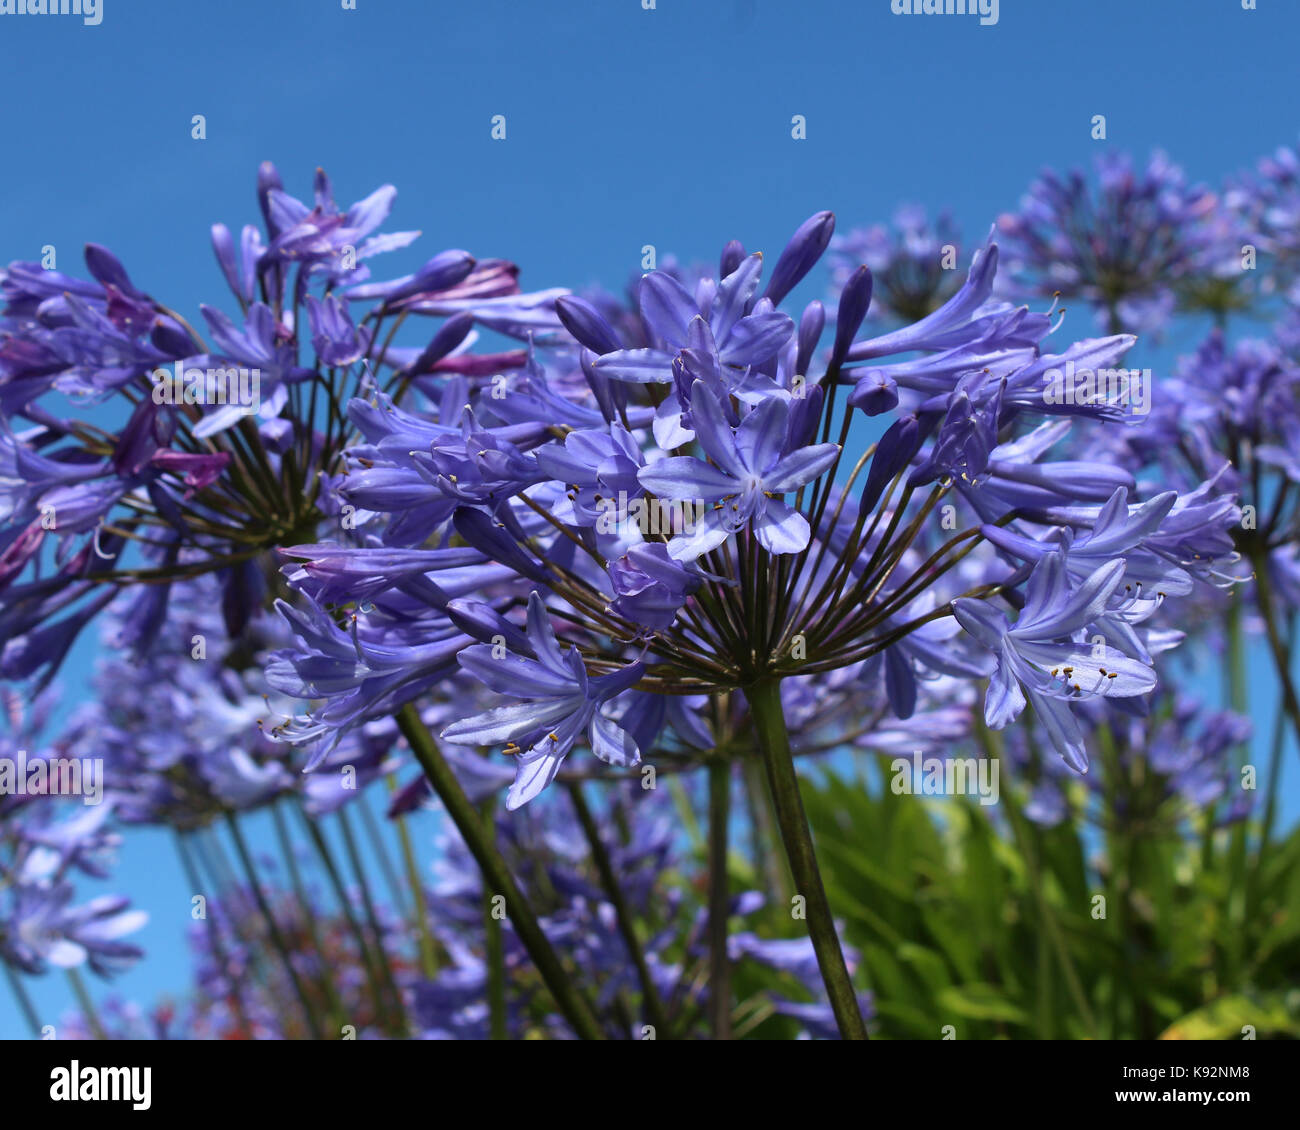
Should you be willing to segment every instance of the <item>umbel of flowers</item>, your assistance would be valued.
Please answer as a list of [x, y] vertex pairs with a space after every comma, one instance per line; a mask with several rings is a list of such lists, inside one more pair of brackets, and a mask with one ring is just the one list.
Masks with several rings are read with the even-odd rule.
[[[1069, 770], [1086, 771], [1085, 727], [1098, 702], [1137, 712], [1157, 688], [1156, 657], [1181, 641], [1161, 610], [1235, 562], [1236, 497], [1217, 473], [1143, 480], [1106, 448], [1139, 441], [1144, 424], [1119, 396], [1060, 397], [1060, 372], [1118, 366], [1137, 340], [1128, 333], [1070, 341], [1057, 311], [1016, 306], [997, 297], [999, 246], [991, 239], [974, 252], [961, 285], [925, 280], [915, 301], [892, 297], [886, 330], [872, 313], [873, 269], [840, 260], [833, 309], [792, 297], [832, 243], [833, 215], [812, 215], [772, 261], [731, 241], [713, 271], [655, 270], [637, 280], [629, 302], [559, 290], [522, 293], [513, 263], [446, 250], [408, 276], [374, 282], [369, 261], [411, 243], [415, 233], [379, 233], [395, 197], [390, 186], [341, 211], [322, 173], [311, 205], [290, 197], [269, 165], [257, 180], [264, 229], [213, 227], [213, 244], [233, 301], [202, 309], [202, 330], [140, 289], [111, 252], [87, 248], [88, 281], [18, 262], [3, 272], [0, 587], [1, 670], [7, 678], [49, 680], [83, 626], [123, 593], [123, 643], [147, 653], [181, 584], [201, 580], [233, 645], [255, 628], [272, 647], [255, 658], [233, 646], [231, 664], [299, 705], [266, 720], [266, 736], [304, 747], [307, 775], [377, 738], [391, 717], [492, 891], [502, 892], [518, 939], [575, 1034], [602, 1034], [591, 1003], [572, 980], [468, 789], [490, 758], [510, 769], [504, 807], [516, 812], [560, 778], [706, 768], [711, 790], [710, 926], [719, 996], [726, 986], [726, 815], [733, 769], [760, 766], [836, 1025], [847, 1039], [867, 1035], [801, 806], [796, 756], [930, 720], [982, 693], [984, 726], [1002, 730], [1028, 712]], [[288, 788], [267, 762], [193, 767], [198, 790], [141, 803], [197, 819], [253, 781], [252, 798]], [[208, 403], [206, 395], [155, 396], [160, 371], [257, 371], [258, 403]], [[121, 404], [126, 422], [116, 431], [64, 415], [68, 399]], [[1079, 292], [1119, 312], [1116, 296], [1080, 279]], [[1047, 255], [1027, 223], [1003, 228]], [[397, 340], [425, 319], [434, 322], [412, 346]], [[510, 347], [481, 349], [489, 333]]]

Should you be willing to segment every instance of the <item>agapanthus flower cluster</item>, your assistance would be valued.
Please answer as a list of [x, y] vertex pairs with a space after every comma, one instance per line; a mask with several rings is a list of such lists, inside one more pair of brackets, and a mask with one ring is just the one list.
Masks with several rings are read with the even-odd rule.
[[1231, 210], [1216, 208], [1218, 197], [1206, 187], [1188, 185], [1183, 172], [1162, 153], [1153, 153], [1145, 168], [1136, 168], [1129, 155], [1111, 151], [1096, 159], [1096, 187], [1077, 169], [1064, 176], [1046, 169], [1021, 202], [1019, 211], [1002, 216], [997, 225], [1006, 242], [1012, 280], [1021, 293], [1084, 301], [1108, 331], [1154, 332], [1164, 328], [1182, 296], [1185, 303], [1223, 313], [1240, 305], [1231, 288], [1242, 280], [1241, 259], [1244, 230]]
[[[727, 242], [715, 268], [649, 270], [622, 299], [556, 288], [522, 293], [513, 263], [444, 250], [397, 279], [373, 281], [368, 261], [411, 244], [415, 233], [385, 234], [391, 186], [342, 211], [321, 172], [310, 204], [291, 197], [270, 165], [257, 178], [262, 225], [211, 233], [230, 298], [192, 322], [142, 291], [107, 249], [87, 248], [88, 281], [25, 262], [0, 272], [0, 675], [48, 682], [86, 624], [100, 616], [113, 656], [61, 741], [105, 760], [113, 819], [168, 827], [196, 849], [225, 827], [246, 873], [222, 888], [201, 931], [205, 1032], [318, 1036], [345, 1022], [363, 1035], [633, 1037], [646, 1022], [686, 1034], [728, 1028], [706, 985], [726, 964], [755, 959], [788, 978], [791, 994], [762, 1003], [815, 1035], [865, 1035], [863, 999], [822, 890], [799, 797], [796, 762], [850, 748], [897, 756], [1021, 724], [1006, 746], [1034, 789], [1032, 818], [1051, 824], [1105, 735], [1154, 771], [1150, 805], [1217, 806], [1245, 735], [1233, 716], [1198, 717], [1161, 685], [1162, 656], [1185, 640], [1187, 610], [1237, 600], [1247, 562], [1276, 561], [1275, 591], [1300, 594], [1292, 500], [1293, 363], [1282, 346], [1209, 343], [1145, 416], [1118, 390], [1070, 379], [1124, 365], [1138, 330], [1163, 325], [1176, 301], [1226, 314], [1241, 279], [1224, 263], [1246, 220], [1157, 156], [1144, 172], [1105, 158], [1095, 196], [1084, 178], [1047, 175], [983, 247], [963, 249], [949, 220], [904, 209], [894, 224], [836, 240], [830, 212], [809, 216], [775, 257]], [[105, 819], [61, 831], [42, 814], [0, 825], [21, 882], [0, 914], [0, 952], [31, 973], [75, 952], [98, 970], [131, 955], [115, 939], [136, 922], [116, 900], [72, 911], [64, 872], [93, 865], [112, 834]], [[352, 803], [382, 781], [395, 828], [435, 794], [448, 817], [440, 882], [389, 913], [345, 890], [321, 829], [335, 819], [349, 844]], [[736, 777], [765, 790], [809, 922], [806, 938], [726, 928], [759, 909], [765, 895], [729, 887], [725, 832]], [[311, 892], [258, 881], [238, 820], [252, 811], [302, 821], [336, 890], [328, 908]], [[632, 797], [698, 771], [710, 779], [707, 907], [662, 880], [681, 850], [662, 802]], [[1056, 296], [1093, 306], [1107, 336], [1072, 339]], [[793, 301], [830, 249], [834, 299]], [[66, 397], [118, 409], [118, 428], [66, 415]], [[1267, 496], [1245, 468], [1266, 467], [1282, 484]], [[484, 912], [496, 892], [510, 910], [504, 922]], [[584, 970], [584, 996], [563, 983], [573, 968]], [[583, 783], [606, 790], [589, 811]], [[291, 1022], [273, 1002], [297, 997]]]
[[[12, 692], [3, 694], [9, 728], [0, 738], [0, 778], [5, 784], [0, 793], [0, 962], [28, 976], [85, 967], [107, 978], [131, 966], [144, 952], [128, 938], [145, 924], [147, 915], [131, 908], [128, 897], [106, 894], [80, 900], [77, 890], [78, 879], [102, 880], [109, 878], [120, 837], [110, 823], [113, 805], [103, 794], [97, 768], [77, 765], [75, 754], [58, 740], [48, 743], [40, 739], [41, 717], [55, 706], [51, 692], [34, 702], [29, 712]], [[96, 776], [92, 787], [83, 770]]]
[[[339, 511], [333, 489], [341, 448], [349, 439], [345, 403], [381, 364], [403, 385], [486, 365], [492, 372], [522, 363], [520, 354], [463, 356], [476, 336], [475, 319], [501, 333], [544, 330], [554, 316], [537, 313], [544, 299], [519, 294], [514, 265], [457, 251], [440, 252], [411, 275], [384, 282], [370, 281], [369, 259], [409, 245], [418, 233], [377, 233], [392, 208], [396, 190], [386, 185], [344, 211], [335, 203], [328, 177], [318, 171], [311, 207], [285, 192], [277, 170], [267, 163], [258, 173], [258, 198], [265, 230], [246, 225], [238, 241], [221, 223], [212, 227], [212, 245], [232, 298], [201, 309], [203, 329], [138, 288], [114, 254], [96, 244], [86, 247], [87, 280], [25, 261], [0, 270], [0, 409], [5, 421], [0, 437], [0, 632], [5, 640], [0, 669], [10, 680], [52, 674], [85, 624], [123, 587], [144, 584], [136, 629], [147, 636], [165, 616], [170, 580], [210, 572], [221, 579], [222, 605], [233, 635], [265, 596], [260, 557], [276, 546], [313, 538], [322, 519]], [[441, 325], [426, 348], [413, 351], [394, 346], [391, 325], [411, 317], [436, 317]], [[126, 422], [112, 432], [88, 419], [65, 416], [67, 400], [91, 406], [109, 400]]]
[[[1157, 685], [1141, 625], [1166, 595], [1191, 588], [1194, 528], [1172, 494], [1153, 504], [1132, 500], [1133, 476], [1107, 463], [1047, 458], [1077, 420], [1090, 427], [1123, 414], [1106, 400], [1061, 404], [1048, 393], [1052, 374], [1071, 362], [1107, 366], [1122, 356], [1134, 339], [1121, 335], [1049, 348], [1050, 318], [990, 300], [999, 250], [984, 247], [959, 293], [917, 325], [855, 341], [871, 297], [871, 271], [862, 267], [844, 286], [830, 352], [818, 354], [823, 327], [818, 303], [789, 316], [778, 305], [827, 247], [832, 221], [823, 213], [800, 227], [763, 286], [763, 257], [729, 243], [716, 280], [702, 280], [692, 295], [673, 277], [651, 271], [639, 286], [640, 344], [629, 348], [595, 306], [570, 296], [555, 303], [574, 343], [534, 349], [526, 366], [503, 381], [458, 379], [421, 413], [400, 407], [380, 392], [348, 409], [367, 442], [351, 449], [339, 494], [365, 515], [351, 540], [290, 550], [303, 562], [284, 571], [304, 599], [285, 610], [302, 643], [279, 656], [270, 673], [278, 690], [326, 703], [284, 733], [329, 744], [353, 726], [464, 672], [513, 702], [451, 723], [446, 741], [503, 749], [517, 767], [510, 808], [536, 797], [576, 744], [615, 767], [637, 766], [662, 737], [675, 742], [697, 725], [700, 697], [771, 680], [862, 667], [867, 686], [883, 672], [894, 713], [906, 718], [915, 702], [914, 676], [995, 674], [989, 722], [1005, 726], [1028, 700], [1053, 720], [1057, 751], [1084, 768], [1071, 705], [1088, 696], [1145, 696]], [[905, 393], [912, 404], [852, 463], [844, 449], [855, 413], [891, 414]], [[992, 655], [927, 639], [933, 623], [952, 615]], [[1092, 662], [1079, 642], [1101, 633], [1112, 645], [1108, 661]], [[329, 602], [364, 604], [342, 624], [326, 610]], [[1008, 597], [1018, 620], [997, 609]]]
[[1266, 285], [1269, 290], [1285, 294], [1296, 281], [1300, 270], [1300, 157], [1294, 147], [1281, 146], [1271, 155], [1260, 160], [1255, 170], [1235, 179], [1227, 193], [1228, 202], [1247, 224], [1252, 241], [1270, 260]]
[[1011, 770], [1029, 791], [1024, 815], [1038, 824], [1052, 828], [1072, 818], [1111, 821], [1134, 834], [1153, 836], [1176, 832], [1185, 822], [1212, 811], [1219, 825], [1233, 824], [1249, 816], [1255, 804], [1255, 790], [1244, 788], [1235, 755], [1252, 737], [1251, 720], [1232, 711], [1211, 710], [1188, 694], [1162, 691], [1154, 699], [1150, 714], [1142, 717], [1097, 712], [1088, 725], [1106, 728], [1114, 748], [1114, 759], [1099, 772], [1082, 776], [1070, 773], [1064, 764], [1042, 753], [1047, 739], [1040, 727], [1029, 727], [1010, 735], [1005, 747]]
[[963, 241], [951, 216], [943, 212], [931, 223], [922, 207], [909, 204], [896, 210], [891, 222], [853, 230], [832, 239], [828, 256], [832, 283], [837, 292], [862, 264], [870, 268], [873, 279], [873, 300], [866, 319], [910, 323], [918, 321], [942, 306], [958, 288], [962, 279]]

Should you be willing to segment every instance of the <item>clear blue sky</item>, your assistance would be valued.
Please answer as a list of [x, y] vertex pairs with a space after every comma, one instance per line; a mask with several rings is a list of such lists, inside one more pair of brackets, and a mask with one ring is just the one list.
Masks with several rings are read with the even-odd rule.
[[[772, 253], [813, 210], [833, 208], [843, 228], [886, 219], [901, 201], [949, 208], [972, 240], [1015, 203], [1040, 167], [1088, 163], [1102, 144], [1144, 154], [1162, 146], [1196, 179], [1214, 182], [1297, 137], [1296, 63], [1300, 7], [1294, 0], [1259, 0], [1258, 12], [1226, 0], [1002, 0], [996, 27], [969, 17], [893, 16], [888, 0], [661, 0], [648, 12], [639, 0], [465, 0], [358, 0], [355, 12], [335, 0], [103, 0], [103, 24], [85, 28], [76, 17], [0, 16], [0, 71], [6, 78], [0, 125], [0, 260], [39, 258], [42, 245], [56, 245], [61, 269], [79, 272], [81, 244], [101, 241], [123, 258], [137, 283], [185, 313], [224, 296], [206, 233], [215, 220], [235, 228], [257, 218], [253, 186], [258, 161], [275, 160], [294, 194], [307, 197], [315, 167], [328, 169], [343, 204], [388, 181], [400, 189], [391, 228], [421, 228], [424, 239], [388, 264], [395, 275], [445, 246], [519, 261], [525, 287], [624, 283], [648, 243], [686, 259], [713, 259], [729, 237]], [[154, 917], [142, 937], [151, 954], [118, 988], [141, 999], [184, 986], [189, 963], [178, 942], [188, 916], [188, 893], [164, 836], [128, 839], [115, 885], [132, 892]], [[36, 992], [41, 1009], [55, 1014], [70, 1003], [61, 980], [49, 979]], [[25, 1034], [6, 991], [0, 990], [0, 1037]], [[1090, 118], [1108, 115], [1108, 142], [1090, 140]], [[192, 115], [207, 115], [207, 141], [191, 140]], [[507, 140], [489, 138], [494, 114], [507, 116]], [[791, 140], [792, 115], [806, 116], [807, 141]], [[74, 690], [82, 676], [75, 665], [64, 681]]]

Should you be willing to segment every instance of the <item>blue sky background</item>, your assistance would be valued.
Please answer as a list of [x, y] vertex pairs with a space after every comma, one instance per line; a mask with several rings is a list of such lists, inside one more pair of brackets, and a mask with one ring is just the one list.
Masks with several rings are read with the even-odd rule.
[[[424, 239], [378, 268], [380, 277], [399, 274], [445, 246], [520, 262], [524, 287], [623, 285], [648, 243], [686, 259], [714, 259], [727, 238], [775, 254], [798, 222], [822, 207], [836, 211], [841, 229], [886, 219], [905, 200], [951, 210], [971, 242], [1016, 203], [1040, 167], [1086, 164], [1104, 146], [1170, 153], [1194, 179], [1215, 183], [1297, 136], [1296, 66], [1300, 3], [1262, 0], [1254, 12], [1231, 0], [1002, 0], [999, 24], [982, 28], [974, 17], [893, 16], [888, 0], [660, 0], [651, 12], [638, 1], [363, 0], [350, 12], [337, 0], [104, 0], [103, 24], [86, 28], [76, 17], [0, 16], [0, 72], [6, 79], [0, 126], [0, 261], [39, 258], [43, 244], [56, 246], [61, 269], [81, 274], [80, 247], [88, 240], [109, 245], [141, 286], [186, 314], [225, 295], [208, 243], [208, 226], [219, 219], [234, 229], [258, 218], [253, 183], [259, 160], [276, 161], [291, 192], [306, 198], [316, 166], [329, 170], [342, 205], [389, 181], [400, 191], [389, 229], [422, 228]], [[181, 943], [190, 897], [165, 834], [129, 836], [114, 883], [151, 912], [147, 959], [115, 989], [141, 999], [184, 988], [190, 963]], [[34, 983], [39, 1009], [53, 1019], [72, 1002], [60, 977]], [[26, 1034], [7, 991], [0, 989], [0, 1038]], [[83, 647], [62, 681], [75, 697], [91, 654]], [[1091, 140], [1090, 119], [1107, 114], [1109, 140]], [[193, 114], [207, 115], [207, 141], [190, 139]], [[792, 115], [807, 117], [807, 141], [791, 140]], [[506, 114], [507, 140], [491, 140], [490, 119]], [[1255, 715], [1266, 732], [1275, 703], [1263, 701]], [[1273, 685], [1261, 665], [1255, 685]]]

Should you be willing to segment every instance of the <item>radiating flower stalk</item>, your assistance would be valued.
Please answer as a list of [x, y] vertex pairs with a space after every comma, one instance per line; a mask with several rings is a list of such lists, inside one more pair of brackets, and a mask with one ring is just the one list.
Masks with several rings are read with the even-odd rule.
[[[865, 1040], [871, 1007], [840, 926], [801, 794], [808, 758], [855, 748], [883, 754], [973, 743], [1014, 768], [1031, 795], [1010, 829], [1027, 854], [1033, 829], [1063, 821], [1079, 781], [1099, 790], [1115, 853], [1141, 853], [1142, 828], [1245, 818], [1226, 765], [1248, 738], [1233, 716], [1200, 717], [1163, 686], [1156, 659], [1185, 641], [1189, 609], [1215, 622], [1249, 595], [1263, 622], [1297, 740], [1300, 715], [1280, 613], [1300, 599], [1293, 492], [1295, 342], [1225, 346], [1227, 319], [1258, 297], [1227, 253], [1253, 230], [1283, 264], [1287, 163], [1272, 165], [1263, 212], [1240, 187], [1218, 198], [1158, 157], [1139, 175], [1125, 159], [1103, 161], [1095, 195], [1083, 176], [1045, 177], [958, 270], [955, 226], [904, 209], [893, 227], [836, 238], [830, 212], [810, 216], [771, 263], [733, 240], [714, 269], [665, 266], [639, 277], [628, 297], [519, 289], [514, 264], [445, 250], [405, 277], [373, 282], [367, 261], [410, 244], [417, 233], [379, 234], [396, 194], [387, 186], [343, 212], [319, 172], [312, 206], [290, 197], [269, 164], [257, 178], [264, 229], [211, 230], [233, 311], [202, 307], [205, 331], [142, 291], [104, 247], [87, 248], [88, 281], [20, 262], [0, 273], [0, 628], [0, 675], [44, 689], [87, 624], [99, 616], [118, 656], [103, 665], [96, 700], [70, 718], [58, 747], [107, 760], [111, 805], [62, 839], [43, 814], [4, 819], [0, 959], [27, 972], [138, 956], [115, 938], [138, 923], [118, 901], [72, 912], [67, 874], [111, 846], [108, 823], [172, 828], [190, 885], [217, 897], [194, 942], [203, 956], [203, 998], [187, 1022], [208, 1033], [329, 1037], [342, 1028], [391, 1037], [729, 1038], [786, 1015], [811, 1032]], [[1111, 371], [1179, 309], [1212, 314], [1221, 327], [1145, 413], [1123, 387], [1061, 388], [1063, 373]], [[730, 931], [762, 898], [735, 885], [740, 783], [755, 871], [771, 886], [772, 834], [789, 868], [799, 939]], [[661, 776], [706, 820], [696, 914], [653, 880], [681, 839], [648, 822]], [[408, 820], [433, 794], [456, 873], [437, 890], [421, 875]], [[159, 395], [169, 373], [257, 373], [255, 400], [228, 404]], [[742, 957], [794, 976], [813, 1002], [735, 996]], [[1041, 951], [1096, 1026], [1060, 926], [1050, 924]], [[269, 875], [244, 829], [255, 813], [270, 816], [285, 875]], [[58, 415], [59, 394], [120, 407], [118, 427]], [[794, 300], [830, 248], [835, 309]], [[1072, 340], [1058, 298], [1091, 305], [1107, 336]], [[396, 840], [373, 833], [370, 790], [381, 791]], [[377, 868], [394, 896], [387, 906], [370, 887]]]

